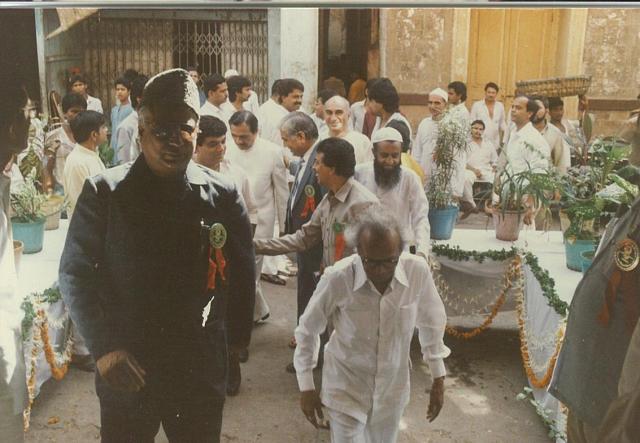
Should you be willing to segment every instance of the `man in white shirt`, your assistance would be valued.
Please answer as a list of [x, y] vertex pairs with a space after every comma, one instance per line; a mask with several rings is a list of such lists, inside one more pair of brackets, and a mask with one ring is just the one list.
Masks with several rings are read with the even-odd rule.
[[329, 136], [329, 132], [328, 127], [325, 121], [325, 115], [324, 111], [326, 102], [331, 98], [339, 94], [335, 91], [330, 89], [324, 89], [318, 92], [318, 96], [315, 102], [314, 109], [309, 115], [317, 127], [319, 136], [318, 137], [320, 141]]
[[496, 148], [500, 147], [502, 138], [507, 129], [507, 124], [504, 106], [501, 102], [496, 100], [499, 89], [498, 85], [492, 82], [485, 84], [485, 99], [473, 103], [470, 114], [471, 121], [480, 119], [484, 122], [485, 128], [484, 139], [492, 143]]
[[[104, 172], [106, 168], [99, 156], [97, 150], [100, 145], [107, 141], [107, 130], [106, 121], [103, 115], [95, 111], [85, 111], [80, 113], [72, 120], [70, 124], [76, 144], [67, 158], [64, 168], [64, 185], [66, 198], [68, 202], [67, 214], [69, 219], [73, 218], [76, 203], [84, 186], [86, 179]], [[92, 373], [95, 369], [95, 364], [83, 339], [76, 327], [72, 323], [73, 345], [72, 363], [80, 369]]]
[[511, 111], [511, 119], [514, 124], [514, 129], [510, 134], [509, 141], [501, 153], [498, 163], [498, 171], [506, 169], [511, 173], [518, 173], [529, 168], [537, 172], [545, 172], [550, 164], [550, 147], [540, 132], [534, 128], [531, 123], [540, 106], [531, 98], [526, 96], [518, 96], [513, 100]]
[[242, 76], [236, 75], [228, 78], [226, 80], [228, 88], [228, 100], [221, 105], [220, 107], [223, 112], [230, 117], [232, 115], [236, 112], [247, 109], [243, 106], [247, 103], [252, 92], [252, 82], [247, 78]]
[[448, 101], [450, 109], [464, 124], [469, 125], [470, 121], [470, 114], [466, 106], [465, 102], [467, 98], [467, 87], [463, 82], [459, 81], [453, 81], [447, 85], [448, 93]]
[[426, 177], [425, 189], [427, 189], [427, 184], [433, 173], [433, 153], [435, 149], [438, 136], [438, 122], [443, 118], [448, 99], [448, 93], [440, 88], [436, 88], [429, 93], [428, 98], [428, 107], [430, 115], [421, 121], [418, 128], [412, 150], [411, 155], [418, 163], [424, 172]]
[[562, 132], [555, 126], [548, 123], [547, 118], [549, 102], [546, 97], [533, 97], [538, 105], [539, 109], [533, 118], [532, 123], [535, 128], [541, 133], [549, 145], [551, 157], [551, 162], [555, 170], [561, 175], [566, 175], [568, 169], [571, 165], [570, 147], [565, 141]]
[[[404, 122], [411, 131], [411, 125], [404, 115], [399, 111], [399, 96], [397, 90], [389, 78], [380, 78], [372, 83], [368, 90], [368, 97], [367, 104], [368, 110], [378, 117], [372, 133], [381, 128], [385, 127], [390, 120], [399, 120]], [[410, 134], [411, 139], [414, 137]]]
[[70, 92], [82, 95], [87, 102], [87, 110], [97, 111], [95, 112], [103, 113], [103, 109], [102, 104], [100, 99], [93, 97], [88, 94], [88, 83], [85, 77], [79, 74], [77, 74], [72, 76], [69, 80]]
[[[282, 146], [282, 141], [280, 131], [280, 125], [283, 118], [290, 112], [297, 111], [301, 107], [304, 90], [304, 85], [296, 79], [277, 79], [272, 88], [272, 97], [260, 107], [258, 118], [260, 126], [260, 137], [280, 146]], [[291, 159], [291, 154], [289, 150], [285, 148], [287, 160]], [[278, 95], [274, 100], [274, 93]]]
[[[270, 239], [274, 237], [274, 227], [277, 218], [281, 232], [285, 225], [286, 206], [289, 194], [289, 190], [286, 179], [287, 173], [282, 153], [282, 148], [258, 136], [258, 122], [255, 116], [248, 111], [243, 111], [233, 115], [229, 123], [235, 146], [228, 148], [227, 157], [235, 164], [244, 169], [250, 180], [253, 193], [256, 199], [257, 211], [257, 223], [254, 239]], [[263, 295], [260, 280], [263, 263], [263, 256], [256, 256], [256, 296], [254, 316], [254, 321], [265, 320], [269, 315], [269, 307]]]
[[428, 219], [429, 205], [419, 177], [415, 172], [401, 164], [402, 146], [403, 141], [402, 136], [396, 129], [388, 127], [376, 131], [372, 135], [374, 160], [357, 166], [355, 170], [355, 178], [374, 194], [378, 197], [381, 204], [401, 222], [402, 228], [402, 235], [408, 250], [409, 246], [415, 246], [417, 253], [427, 259], [430, 249], [430, 227]]
[[[325, 426], [318, 418], [323, 419], [322, 406], [327, 408], [332, 442], [392, 443], [396, 441], [400, 420], [410, 396], [410, 345], [414, 330], [418, 327], [423, 356], [431, 371], [432, 383], [426, 419], [433, 421], [443, 406], [445, 368], [443, 360], [451, 352], [443, 343], [446, 315], [426, 260], [403, 252], [403, 241], [399, 222], [381, 206], [375, 206], [364, 213], [348, 232], [349, 243], [357, 247], [357, 253], [347, 257], [325, 271], [295, 333], [298, 344], [294, 357], [301, 397], [301, 408], [306, 418], [316, 427]], [[318, 336], [329, 323], [334, 327], [325, 350], [321, 394], [316, 391], [312, 372], [318, 345]]]
[[200, 116], [208, 115], [216, 117], [223, 121], [228, 126], [228, 119], [231, 117], [221, 109], [222, 104], [226, 102], [228, 97], [228, 87], [224, 77], [218, 74], [213, 74], [205, 79], [203, 86], [204, 91], [207, 97], [207, 100], [200, 110]]
[[350, 121], [351, 128], [359, 132], [363, 133], [364, 122], [365, 120], [365, 115], [367, 111], [368, 91], [371, 86], [378, 78], [373, 78], [368, 80], [367, 81], [366, 86], [364, 92], [365, 97], [364, 100], [358, 101], [353, 103], [350, 108], [352, 117]]
[[139, 74], [132, 82], [130, 98], [133, 110], [120, 124], [116, 131], [116, 146], [117, 158], [116, 163], [121, 164], [135, 160], [140, 153], [138, 129], [138, 115], [137, 110], [141, 102], [143, 90], [148, 80], [147, 76]]
[[[253, 114], [257, 116], [259, 111], [260, 105], [257, 93], [252, 89], [251, 89], [248, 100], [243, 103], [243, 108], [248, 111], [252, 112]], [[231, 77], [240, 75], [238, 71], [234, 69], [228, 69], [224, 74], [225, 79], [229, 79]]]
[[472, 122], [471, 127], [471, 141], [469, 147], [465, 172], [465, 179], [463, 193], [461, 201], [462, 211], [461, 220], [466, 218], [472, 213], [478, 212], [473, 196], [473, 186], [475, 182], [480, 182], [493, 183], [496, 163], [498, 158], [496, 148], [491, 142], [484, 139], [483, 134], [485, 130], [485, 125], [483, 121], [479, 119]]
[[347, 141], [353, 146], [356, 164], [360, 164], [369, 162], [373, 159], [372, 144], [368, 137], [361, 133], [350, 128], [350, 109], [349, 102], [342, 96], [336, 95], [325, 102], [324, 110], [325, 121], [328, 129], [328, 137], [334, 137], [341, 138]]

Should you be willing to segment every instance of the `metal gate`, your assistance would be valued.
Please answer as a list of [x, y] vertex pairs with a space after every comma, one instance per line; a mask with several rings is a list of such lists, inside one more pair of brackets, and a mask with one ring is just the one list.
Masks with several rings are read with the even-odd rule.
[[[236, 11], [229, 13], [222, 11], [206, 11], [213, 20], [198, 20], [173, 18], [179, 13], [168, 14], [145, 12], [124, 14], [120, 11], [101, 12], [83, 22], [84, 70], [90, 82], [90, 93], [101, 99], [106, 115], [115, 103], [114, 82], [127, 69], [134, 69], [149, 76], [173, 67], [186, 68], [197, 64], [204, 76], [216, 73], [222, 74], [228, 69], [234, 69], [250, 79], [261, 101], [268, 98], [268, 57], [267, 11], [257, 11]], [[203, 13], [199, 13], [197, 17], [202, 18]]]

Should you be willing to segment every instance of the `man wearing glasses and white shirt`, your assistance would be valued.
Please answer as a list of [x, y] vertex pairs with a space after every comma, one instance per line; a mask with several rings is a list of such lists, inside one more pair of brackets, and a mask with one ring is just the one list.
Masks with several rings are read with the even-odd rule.
[[[442, 360], [451, 353], [443, 341], [446, 318], [444, 306], [439, 296], [427, 263], [423, 258], [404, 252], [400, 226], [395, 217], [380, 206], [375, 205], [368, 208], [348, 231], [347, 238], [351, 245], [357, 245], [357, 252], [326, 269], [296, 329], [297, 346], [294, 357], [301, 397], [301, 408], [307, 419], [316, 427], [326, 427], [321, 406], [327, 407], [332, 442], [389, 443], [396, 441], [400, 419], [409, 400], [409, 351], [414, 329], [418, 327], [423, 356], [430, 369], [433, 382], [425, 418], [431, 421], [437, 417], [443, 405], [445, 367]], [[329, 323], [334, 327], [325, 350], [321, 395], [315, 389], [312, 372], [318, 349], [318, 337]]]

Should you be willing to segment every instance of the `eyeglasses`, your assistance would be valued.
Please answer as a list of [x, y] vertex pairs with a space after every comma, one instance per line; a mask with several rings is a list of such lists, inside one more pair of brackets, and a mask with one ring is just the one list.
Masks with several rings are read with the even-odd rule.
[[152, 135], [160, 140], [164, 141], [168, 141], [173, 137], [177, 135], [183, 135], [183, 133], [187, 133], [190, 139], [191, 139], [197, 129], [195, 127], [190, 125], [184, 124], [176, 124], [172, 125], [153, 126], [151, 130]]
[[390, 258], [384, 259], [373, 259], [365, 257], [361, 257], [362, 262], [365, 266], [378, 267], [389, 267], [394, 266], [399, 262], [399, 257]]

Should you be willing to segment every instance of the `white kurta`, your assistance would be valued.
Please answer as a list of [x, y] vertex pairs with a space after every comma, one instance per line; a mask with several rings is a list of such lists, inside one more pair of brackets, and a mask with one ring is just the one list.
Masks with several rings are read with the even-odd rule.
[[224, 158], [220, 164], [219, 172], [232, 180], [242, 196], [246, 206], [251, 224], [257, 224], [257, 215], [258, 211], [250, 180], [246, 172], [240, 167], [233, 164], [231, 160]]
[[256, 116], [259, 111], [260, 106], [258, 96], [256, 92], [252, 90], [247, 101], [243, 103], [243, 108], [248, 111], [252, 112]]
[[403, 252], [396, 267], [393, 279], [384, 294], [380, 294], [366, 276], [360, 256], [356, 254], [347, 257], [326, 269], [295, 331], [297, 343], [294, 360], [300, 391], [314, 390], [313, 370], [317, 357], [318, 337], [330, 323], [334, 329], [325, 348], [321, 397], [324, 405], [366, 423], [370, 414], [372, 421], [383, 420], [389, 416], [396, 417], [400, 415], [408, 403], [410, 390], [409, 367], [409, 354], [411, 339], [417, 325], [424, 359], [428, 364], [434, 379], [446, 374], [443, 359], [451, 353], [442, 340], [447, 319], [444, 306], [435, 286], [429, 267], [425, 259]]
[[481, 120], [485, 123], [485, 130], [483, 135], [484, 139], [493, 143], [495, 147], [500, 147], [500, 138], [499, 131], [507, 132], [507, 125], [504, 106], [502, 102], [496, 101], [494, 105], [493, 115], [491, 116], [484, 99], [475, 102], [472, 106], [470, 114], [470, 121]]
[[547, 123], [544, 129], [540, 131], [543, 136], [549, 145], [550, 151], [551, 161], [556, 171], [561, 175], [566, 175], [568, 169], [571, 165], [571, 159], [570, 146], [565, 140], [564, 135], [558, 128], [551, 124]]
[[101, 100], [95, 97], [88, 95], [86, 100], [87, 102], [87, 110], [95, 111], [103, 114], [103, 109], [102, 105]]
[[271, 98], [260, 106], [257, 117], [259, 122], [259, 131], [260, 137], [273, 143], [279, 146], [283, 146], [280, 130], [280, 124], [282, 120], [288, 113], [286, 109]]
[[366, 112], [365, 104], [365, 100], [364, 100], [353, 103], [350, 108], [351, 114], [349, 122], [352, 129], [362, 133], [363, 129], [364, 120]]
[[116, 131], [116, 140], [117, 164], [122, 164], [135, 159], [131, 157], [132, 154], [131, 147], [138, 135], [138, 114], [135, 110], [130, 114], [121, 122]]
[[[221, 110], [223, 114], [227, 116], [227, 121], [229, 120], [234, 113], [239, 111], [235, 108], [235, 106], [228, 100], [220, 106], [220, 110]], [[243, 106], [245, 102], [244, 101]], [[243, 108], [244, 110], [244, 105]]]
[[427, 117], [421, 121], [418, 128], [411, 152], [411, 156], [416, 160], [424, 172], [426, 177], [429, 177], [433, 174], [431, 170], [433, 153], [435, 149], [438, 136], [438, 123], [431, 118], [433, 117]]
[[71, 219], [74, 211], [75, 205], [87, 178], [101, 173], [107, 169], [96, 151], [93, 151], [79, 144], [75, 144], [74, 148], [67, 158], [64, 170], [64, 183], [65, 193], [69, 205], [67, 209], [68, 218]]
[[354, 149], [356, 164], [361, 164], [373, 162], [374, 157], [372, 149], [373, 149], [373, 145], [369, 138], [363, 134], [354, 130], [351, 130], [342, 138], [350, 143]]
[[509, 141], [503, 151], [504, 158], [506, 161], [506, 169], [511, 173], [518, 173], [525, 170], [529, 167], [536, 172], [542, 172], [548, 168], [550, 164], [550, 148], [547, 142], [536, 128], [529, 122], [519, 130], [512, 131], [509, 138]]
[[223, 111], [221, 107], [218, 107], [207, 100], [200, 110], [200, 116], [204, 116], [207, 115], [216, 117], [223, 121], [229, 129], [229, 125], [228, 121], [230, 117], [228, 113]]
[[416, 252], [421, 253], [427, 258], [430, 250], [430, 227], [428, 217], [429, 205], [420, 179], [416, 173], [405, 166], [401, 166], [401, 174], [399, 183], [391, 189], [386, 189], [379, 187], [375, 180], [373, 161], [365, 164], [358, 165], [355, 170], [355, 178], [374, 194], [376, 195], [381, 204], [396, 216], [403, 229], [402, 234], [407, 246], [416, 245]]
[[[253, 146], [245, 151], [234, 145], [228, 145], [226, 156], [232, 163], [242, 168], [249, 178], [257, 207], [257, 224], [254, 238], [273, 238], [276, 216], [280, 227], [285, 227], [286, 206], [289, 193], [287, 181], [287, 172], [282, 153], [282, 148], [258, 136]], [[260, 278], [263, 267], [263, 256], [256, 256], [256, 302], [254, 314], [254, 320], [259, 320], [269, 313], [269, 309], [262, 293]]]

